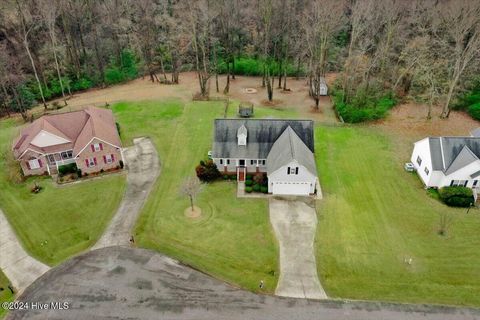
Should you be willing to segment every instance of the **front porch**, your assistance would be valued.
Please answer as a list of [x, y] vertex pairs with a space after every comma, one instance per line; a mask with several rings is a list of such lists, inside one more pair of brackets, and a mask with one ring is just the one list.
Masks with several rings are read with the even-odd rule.
[[47, 163], [50, 176], [51, 175], [58, 174], [59, 170], [58, 170], [60, 166], [76, 163], [76, 159], [73, 156], [73, 154], [71, 150], [68, 151], [60, 152], [46, 155]]

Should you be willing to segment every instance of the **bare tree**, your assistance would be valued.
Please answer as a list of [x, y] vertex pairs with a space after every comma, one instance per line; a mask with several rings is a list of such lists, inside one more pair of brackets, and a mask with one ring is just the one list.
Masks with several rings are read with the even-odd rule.
[[181, 187], [180, 192], [182, 195], [188, 197], [190, 201], [191, 209], [193, 212], [194, 210], [194, 200], [201, 190], [201, 184], [200, 180], [196, 177], [188, 177], [183, 183]]
[[41, 98], [45, 109], [47, 109], [47, 106], [41, 82], [40, 81], [35, 63], [32, 54], [30, 50], [29, 39], [30, 34], [36, 25], [34, 18], [28, 11], [25, 7], [26, 3], [22, 2], [21, 4], [21, 0], [16, 0], [16, 6], [20, 21], [19, 22], [18, 31], [21, 36], [23, 45], [29, 58], [34, 74], [38, 87]]
[[309, 6], [305, 8], [302, 21], [302, 28], [305, 38], [305, 42], [307, 47], [309, 60], [309, 84], [310, 88], [309, 93], [315, 101], [315, 106], [318, 110], [319, 105], [321, 78], [325, 76], [329, 49], [330, 49], [332, 40], [344, 22], [345, 3], [342, 1], [330, 0], [324, 1], [317, 0], [310, 2]]
[[67, 105], [64, 86], [59, 64], [57, 52], [57, 42], [55, 25], [57, 20], [58, 15], [58, 1], [38, 0], [38, 7], [41, 15], [47, 27], [49, 37], [51, 42], [54, 59], [55, 63], [55, 67], [61, 89], [61, 91], [65, 106]]
[[448, 87], [448, 91], [442, 112], [441, 118], [448, 118], [451, 110], [450, 105], [452, 98], [456, 91], [459, 81], [467, 66], [480, 54], [480, 2], [468, 0], [447, 1], [439, 2], [436, 12], [435, 29], [437, 35], [443, 42], [445, 47], [451, 48], [451, 63], [449, 67], [450, 78]]

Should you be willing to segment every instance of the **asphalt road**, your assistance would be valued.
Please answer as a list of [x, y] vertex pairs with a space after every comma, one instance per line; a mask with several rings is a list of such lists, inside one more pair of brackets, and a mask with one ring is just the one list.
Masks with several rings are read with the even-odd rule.
[[[454, 308], [435, 306], [421, 306], [363, 302], [348, 302], [329, 300], [311, 300], [258, 295], [235, 288], [152, 251], [122, 247], [110, 247], [89, 252], [81, 256], [75, 257], [64, 264], [49, 271], [27, 288], [18, 301], [30, 303], [29, 310], [10, 312], [6, 319], [31, 319], [69, 320], [100, 319], [104, 320], [125, 319], [267, 319], [281, 320], [286, 319], [369, 319], [443, 319], [447, 320], [468, 319], [480, 319], [480, 310]], [[68, 310], [32, 310], [32, 303], [50, 303], [52, 302], [68, 302]]]

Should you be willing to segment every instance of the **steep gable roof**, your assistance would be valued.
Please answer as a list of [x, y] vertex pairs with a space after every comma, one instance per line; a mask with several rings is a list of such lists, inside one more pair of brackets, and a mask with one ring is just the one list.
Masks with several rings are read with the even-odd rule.
[[267, 174], [271, 174], [280, 168], [290, 163], [295, 160], [301, 165], [307, 168], [310, 173], [317, 175], [315, 160], [312, 152], [298, 136], [292, 128], [288, 126], [272, 146], [267, 158]]
[[[313, 121], [309, 120], [290, 120], [268, 119], [216, 119], [214, 123], [214, 139], [212, 153], [212, 158], [233, 158], [256, 159], [266, 159], [273, 145], [288, 126], [292, 129], [311, 152], [314, 152]], [[243, 124], [248, 133], [246, 146], [238, 146], [237, 139], [237, 134], [238, 130]]]
[[[84, 110], [66, 113], [44, 116], [38, 119], [28, 126], [23, 129], [20, 135], [13, 143], [13, 151], [16, 158], [20, 157], [28, 148], [44, 154], [57, 152], [72, 149], [75, 156], [95, 137], [100, 139], [115, 146], [120, 147], [121, 143], [116, 127], [114, 118], [111, 110], [89, 107]], [[65, 143], [58, 139], [59, 144], [41, 147], [32, 144], [32, 140], [42, 131], [44, 131], [66, 140]]]
[[444, 172], [445, 174], [449, 174], [479, 159], [480, 155], [480, 137], [429, 137], [430, 152], [432, 161], [432, 169]]
[[445, 172], [445, 175], [448, 175], [478, 160], [480, 159], [465, 145], [455, 159], [448, 168]]

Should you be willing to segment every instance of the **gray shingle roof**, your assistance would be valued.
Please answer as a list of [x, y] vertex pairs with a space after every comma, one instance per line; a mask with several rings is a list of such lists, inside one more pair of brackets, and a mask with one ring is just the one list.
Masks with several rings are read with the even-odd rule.
[[477, 160], [479, 160], [477, 156], [465, 145], [455, 159], [448, 168], [445, 172], [445, 175], [448, 175], [456, 171]]
[[477, 128], [472, 131], [470, 133], [472, 137], [480, 137], [480, 128]]
[[[313, 121], [309, 120], [289, 120], [267, 119], [216, 119], [214, 125], [214, 139], [212, 153], [212, 158], [234, 158], [257, 159], [266, 159], [273, 145], [289, 125], [292, 129], [311, 152], [314, 152], [314, 129]], [[237, 137], [238, 130], [243, 124], [246, 128], [248, 133], [246, 146], [238, 146]]]
[[269, 175], [278, 169], [294, 160], [295, 160], [301, 165], [307, 168], [312, 174], [317, 175], [315, 160], [313, 154], [298, 136], [292, 128], [288, 126], [273, 145], [267, 158], [267, 173]]
[[441, 171], [448, 175], [469, 164], [479, 159], [480, 155], [480, 137], [435, 137], [433, 138], [429, 138], [431, 158], [432, 158], [432, 169]]

